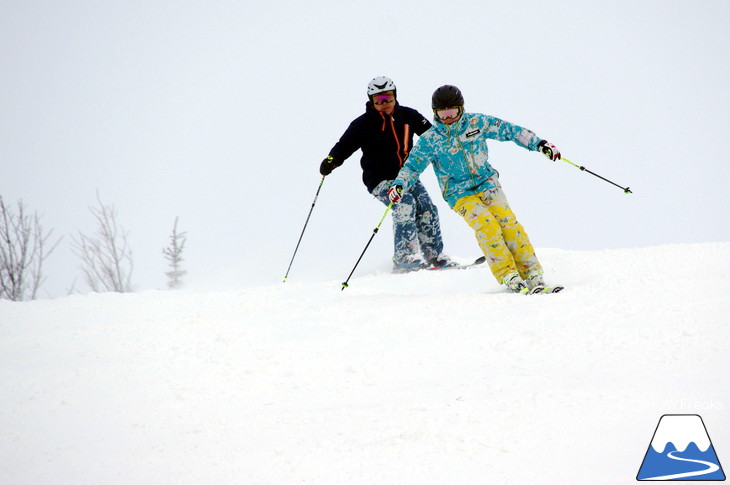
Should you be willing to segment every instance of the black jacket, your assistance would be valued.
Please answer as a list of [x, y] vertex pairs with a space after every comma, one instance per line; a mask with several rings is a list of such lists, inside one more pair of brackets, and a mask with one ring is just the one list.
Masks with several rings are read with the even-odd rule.
[[361, 166], [363, 170], [363, 182], [371, 193], [382, 180], [394, 180], [413, 146], [413, 133], [421, 135], [431, 127], [431, 123], [422, 115], [414, 109], [396, 104], [392, 117], [375, 110], [371, 102], [367, 102], [365, 113], [354, 120], [328, 154], [333, 157], [335, 166], [339, 166], [357, 150], [362, 149]]

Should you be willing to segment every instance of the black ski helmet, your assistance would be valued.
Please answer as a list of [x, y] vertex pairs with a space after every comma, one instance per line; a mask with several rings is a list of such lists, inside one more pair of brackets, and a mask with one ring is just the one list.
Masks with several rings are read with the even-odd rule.
[[456, 86], [450, 85], [443, 85], [435, 90], [432, 97], [432, 108], [433, 110], [457, 107], [463, 107], [464, 103], [464, 99], [462, 93]]

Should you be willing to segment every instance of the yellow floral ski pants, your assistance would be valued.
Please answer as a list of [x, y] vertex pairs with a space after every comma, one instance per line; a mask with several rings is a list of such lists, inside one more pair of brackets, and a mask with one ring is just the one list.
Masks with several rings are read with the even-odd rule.
[[536, 273], [542, 274], [542, 269], [527, 235], [523, 227], [517, 220], [509, 205], [501, 186], [497, 184], [495, 188], [474, 195], [466, 196], [458, 200], [454, 207], [455, 211], [464, 218], [471, 228], [475, 231], [476, 239], [488, 263], [492, 273], [501, 285], [504, 276], [517, 271], [524, 280], [528, 275]]

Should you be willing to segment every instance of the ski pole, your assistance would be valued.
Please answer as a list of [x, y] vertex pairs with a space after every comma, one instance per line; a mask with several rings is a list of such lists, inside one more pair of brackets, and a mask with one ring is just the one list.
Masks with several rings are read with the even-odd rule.
[[595, 173], [585, 168], [585, 167], [575, 163], [563, 157], [562, 160], [578, 168], [582, 171], [584, 171], [601, 179], [611, 184], [624, 190], [624, 193], [628, 194], [633, 192], [627, 187], [623, 187], [607, 179], [602, 176]]
[[325, 176], [323, 176], [317, 190], [306, 220], [295, 249], [288, 268], [284, 277], [283, 282], [287, 281], [290, 270], [299, 247], [310, 218], [315, 205], [319, 194], [325, 180]]
[[386, 216], [392, 207], [394, 202], [390, 202], [386, 209], [384, 213], [374, 230], [361, 254], [352, 270], [348, 276], [345, 282], [342, 283], [342, 291], [349, 286], [348, 283], [369, 246], [374, 237], [378, 232], [380, 227]]

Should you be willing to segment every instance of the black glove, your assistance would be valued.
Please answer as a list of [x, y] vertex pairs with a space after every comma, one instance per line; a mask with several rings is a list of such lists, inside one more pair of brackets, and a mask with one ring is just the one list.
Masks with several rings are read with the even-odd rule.
[[547, 157], [551, 160], [554, 161], [561, 159], [561, 155], [558, 149], [553, 145], [545, 140], [541, 140], [538, 145], [538, 150], [540, 151]]
[[323, 160], [320, 166], [320, 174], [324, 176], [328, 175], [336, 168], [340, 166], [343, 163], [331, 156], [329, 156]]

